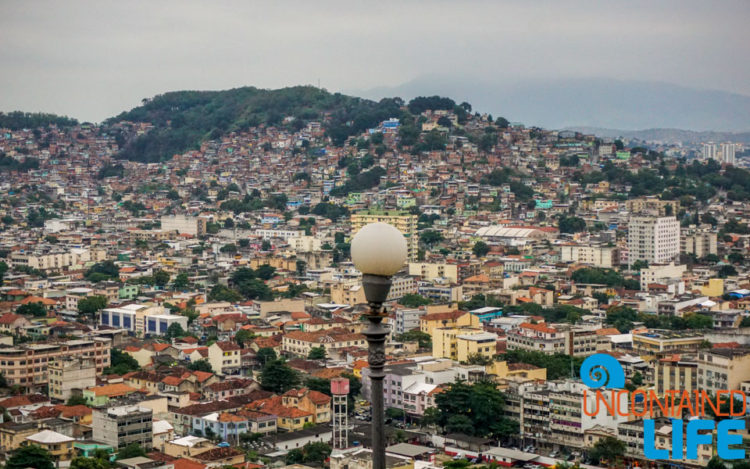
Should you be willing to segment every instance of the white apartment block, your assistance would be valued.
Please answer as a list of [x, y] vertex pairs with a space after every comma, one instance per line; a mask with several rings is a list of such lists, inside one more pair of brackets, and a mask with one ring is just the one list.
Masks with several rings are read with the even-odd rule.
[[645, 261], [655, 264], [665, 264], [671, 262], [679, 255], [680, 247], [680, 225], [675, 216], [662, 217], [644, 216], [631, 216], [628, 223], [628, 261], [630, 265], [637, 260]]
[[648, 290], [648, 285], [654, 283], [670, 283], [677, 280], [680, 280], [687, 269], [686, 265], [675, 265], [671, 263], [666, 265], [652, 265], [647, 268], [640, 269], [640, 284], [641, 290], [646, 291]]
[[395, 324], [394, 333], [398, 335], [415, 329], [419, 330], [420, 326], [420, 318], [426, 314], [426, 310], [420, 309], [405, 309], [401, 308], [396, 310], [395, 315]]
[[564, 245], [561, 248], [561, 262], [571, 262], [591, 265], [596, 267], [607, 268], [612, 268], [619, 263], [619, 258], [616, 247], [602, 246]]
[[681, 241], [680, 252], [686, 254], [693, 254], [699, 259], [711, 254], [717, 255], [717, 235], [716, 231], [704, 230], [692, 231], [681, 235]]
[[9, 261], [14, 266], [25, 266], [47, 272], [55, 271], [59, 271], [64, 269], [77, 268], [83, 269], [88, 262], [98, 262], [106, 260], [106, 250], [102, 249], [76, 248], [64, 249], [45, 251], [20, 251], [12, 252], [9, 257]]
[[265, 239], [271, 239], [276, 238], [283, 239], [287, 241], [293, 238], [299, 238], [304, 236], [305, 232], [300, 230], [291, 230], [269, 229], [259, 229], [255, 230], [255, 236]]
[[176, 231], [180, 234], [186, 234], [194, 236], [203, 236], [206, 232], [206, 227], [207, 223], [205, 218], [182, 215], [175, 215], [171, 216], [161, 216], [161, 231], [168, 232]]

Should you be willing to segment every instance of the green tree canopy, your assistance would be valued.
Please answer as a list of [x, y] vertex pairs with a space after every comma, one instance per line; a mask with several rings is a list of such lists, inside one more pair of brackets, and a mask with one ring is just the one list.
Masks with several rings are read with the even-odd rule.
[[322, 360], [326, 358], [327, 357], [327, 353], [325, 347], [321, 346], [317, 347], [313, 347], [308, 354], [308, 359], [313, 360]]
[[413, 308], [418, 308], [419, 306], [428, 305], [433, 302], [429, 299], [424, 297], [418, 294], [412, 293], [407, 293], [401, 297], [398, 301], [398, 303], [406, 307]]
[[472, 249], [472, 251], [476, 257], [483, 257], [487, 255], [487, 254], [490, 250], [489, 246], [483, 241], [477, 241], [474, 245]]
[[89, 315], [93, 315], [103, 309], [107, 307], [108, 301], [107, 297], [100, 295], [95, 295], [80, 299], [78, 302], [78, 311], [82, 314]]
[[285, 361], [280, 359], [267, 361], [260, 375], [260, 383], [262, 388], [268, 391], [271, 391], [278, 394], [282, 394], [295, 387], [300, 383], [300, 378], [297, 372], [287, 365]]
[[214, 371], [210, 363], [207, 359], [200, 359], [195, 361], [188, 364], [187, 368], [193, 371], [199, 371], [213, 373]]
[[117, 452], [116, 459], [119, 460], [132, 458], [137, 457], [142, 457], [146, 456], [146, 450], [137, 443], [132, 443]]
[[42, 469], [55, 469], [52, 456], [47, 450], [37, 445], [22, 446], [16, 450], [12, 454], [5, 464], [5, 469], [25, 469], [29, 468]]
[[110, 348], [110, 366], [104, 370], [104, 374], [114, 374], [123, 375], [132, 371], [136, 371], [140, 369], [138, 362], [131, 355], [116, 348]]

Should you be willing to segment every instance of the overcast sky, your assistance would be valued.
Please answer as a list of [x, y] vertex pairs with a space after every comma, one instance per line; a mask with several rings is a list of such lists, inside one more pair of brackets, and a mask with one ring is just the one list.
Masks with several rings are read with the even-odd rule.
[[185, 89], [222, 89], [247, 85], [271, 88], [300, 84], [319, 84], [330, 90], [360, 89], [397, 85], [421, 76], [438, 74], [503, 81], [530, 78], [571, 77], [606, 77], [666, 82], [700, 88], [718, 89], [750, 95], [750, 27], [750, 1], [558, 1], [382, 1], [152, 1], [0, 1], [0, 110], [46, 111], [97, 122], [138, 105], [141, 99], [167, 91]]

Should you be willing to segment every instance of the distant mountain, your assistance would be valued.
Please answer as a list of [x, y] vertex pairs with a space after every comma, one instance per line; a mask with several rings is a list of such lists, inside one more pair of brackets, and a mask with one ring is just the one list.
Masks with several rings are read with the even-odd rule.
[[608, 129], [595, 127], [573, 126], [564, 130], [572, 130], [601, 137], [632, 139], [650, 142], [658, 142], [672, 144], [683, 143], [688, 144], [713, 141], [714, 142], [724, 142], [729, 141], [750, 144], [750, 132], [731, 132], [695, 131], [676, 129], [647, 129], [634, 131], [615, 129]]
[[750, 131], [750, 97], [722, 91], [696, 89], [665, 83], [617, 80], [602, 78], [576, 79], [527, 80], [510, 83], [449, 78], [441, 76], [425, 76], [395, 87], [382, 87], [366, 90], [348, 90], [350, 94], [376, 99], [386, 96], [398, 96], [407, 100], [415, 96], [439, 94], [472, 103], [476, 110], [502, 116], [529, 125], [555, 129], [574, 127], [593, 127], [631, 130], [657, 128], [674, 128], [701, 131]]

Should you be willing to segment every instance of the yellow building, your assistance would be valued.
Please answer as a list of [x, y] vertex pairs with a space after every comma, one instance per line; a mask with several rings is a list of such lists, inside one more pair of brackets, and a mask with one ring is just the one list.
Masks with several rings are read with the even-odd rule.
[[456, 311], [429, 313], [420, 318], [420, 330], [432, 336], [433, 332], [436, 328], [445, 327], [451, 328], [460, 327], [471, 327], [478, 328], [481, 326], [479, 318], [465, 311]]
[[702, 335], [689, 331], [674, 331], [656, 330], [647, 332], [633, 334], [633, 350], [640, 355], [654, 355], [660, 353], [671, 353], [689, 351], [696, 351], [705, 339]]
[[459, 327], [453, 328], [448, 327], [444, 328], [434, 328], [432, 338], [433, 349], [432, 354], [434, 358], [447, 358], [461, 362], [467, 362], [471, 356], [479, 356], [490, 359], [495, 356], [496, 352], [497, 334], [486, 332], [480, 328], [464, 327]]
[[718, 297], [724, 295], [724, 280], [719, 278], [712, 278], [707, 281], [701, 288], [701, 295], [711, 297]]
[[74, 438], [49, 430], [44, 430], [27, 437], [23, 445], [37, 445], [47, 450], [51, 455], [59, 468], [61, 462], [69, 461], [72, 459], [74, 452], [73, 446]]
[[493, 375], [496, 380], [499, 380], [518, 377], [535, 380], [546, 380], [547, 375], [546, 368], [540, 368], [532, 365], [520, 363], [509, 364], [505, 361], [494, 361], [485, 367], [487, 375]]
[[418, 251], [417, 216], [404, 211], [392, 210], [370, 210], [356, 213], [351, 216], [352, 235], [354, 235], [364, 226], [371, 223], [384, 222], [392, 225], [398, 229], [405, 237], [407, 241], [409, 261], [416, 261]]

